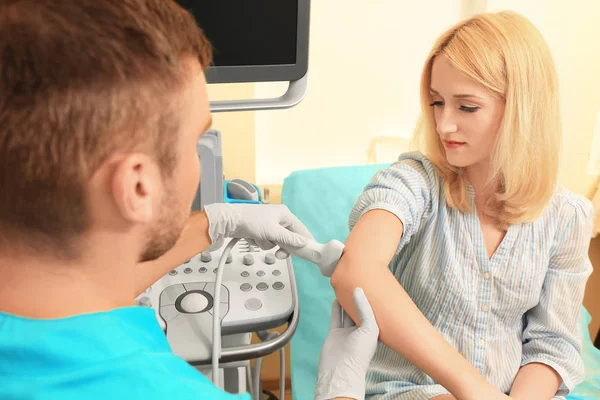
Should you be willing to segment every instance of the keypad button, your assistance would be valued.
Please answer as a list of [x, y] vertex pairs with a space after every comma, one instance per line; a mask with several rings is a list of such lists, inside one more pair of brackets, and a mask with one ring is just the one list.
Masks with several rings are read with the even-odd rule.
[[245, 254], [243, 258], [243, 264], [249, 266], [253, 265], [254, 263], [254, 256], [251, 254]]
[[176, 317], [180, 314], [179, 312], [174, 305], [169, 305], [165, 306], [161, 306], [159, 311], [159, 315], [167, 322], [168, 322]]
[[245, 306], [248, 310], [253, 311], [259, 310], [262, 306], [262, 303], [260, 299], [254, 298], [250, 298], [252, 299], [248, 299], [245, 303]]
[[187, 267], [184, 269], [184, 273], [186, 274], [189, 274], [193, 272], [192, 268]]
[[200, 257], [202, 262], [208, 262], [212, 261], [212, 256], [210, 252], [209, 251], [205, 251], [201, 253], [201, 257]]
[[261, 277], [265, 275], [265, 272], [261, 270], [257, 272], [257, 276]]
[[241, 274], [242, 277], [246, 277], [245, 278], [250, 276], [250, 273], [247, 271], [243, 271]]
[[272, 287], [276, 290], [282, 290], [285, 286], [282, 282], [276, 281], [278, 282], [273, 283]]
[[148, 297], [144, 296], [139, 299], [138, 304], [141, 306], [147, 307], [151, 307], [152, 305], [151, 299]]
[[205, 273], [207, 272], [207, 268], [205, 267], [200, 267], [198, 271], [201, 273]]
[[275, 270], [271, 273], [275, 276], [277, 276], [281, 275], [281, 271], [277, 270]]
[[275, 263], [276, 261], [275, 255], [272, 253], [267, 253], [265, 256], [265, 263], [269, 265], [271, 265]]
[[193, 290], [199, 291], [203, 291], [205, 288], [207, 284], [206, 282], [187, 282], [189, 283], [185, 283], [186, 292], [187, 291], [195, 291]]
[[213, 273], [216, 274], [217, 274], [218, 270], [218, 268], [214, 268], [216, 269], [213, 269]]
[[170, 276], [175, 276], [179, 273], [175, 270], [171, 270], [169, 273]]
[[256, 287], [258, 290], [263, 291], [267, 290], [269, 286], [265, 282], [261, 282], [257, 284]]
[[251, 290], [253, 286], [248, 283], [243, 283], [240, 287], [241, 290], [245, 292], [247, 292]]
[[160, 306], [162, 307], [167, 305], [171, 305], [175, 304], [177, 298], [182, 294], [186, 292], [186, 290], [182, 284], [176, 284], [168, 287], [163, 290], [160, 295]]

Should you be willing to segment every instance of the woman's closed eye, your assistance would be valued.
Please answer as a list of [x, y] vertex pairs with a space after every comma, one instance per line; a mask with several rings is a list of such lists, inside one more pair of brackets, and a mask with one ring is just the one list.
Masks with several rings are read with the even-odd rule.
[[474, 106], [460, 106], [459, 109], [463, 111], [471, 113], [476, 112], [479, 108], [480, 107]]
[[[466, 112], [472, 113], [477, 111], [480, 108], [477, 106], [471, 106], [461, 105], [459, 108], [459, 110]], [[444, 106], [444, 102], [442, 101], [436, 100], [438, 101], [434, 101], [429, 105], [433, 107], [437, 106], [439, 107]]]

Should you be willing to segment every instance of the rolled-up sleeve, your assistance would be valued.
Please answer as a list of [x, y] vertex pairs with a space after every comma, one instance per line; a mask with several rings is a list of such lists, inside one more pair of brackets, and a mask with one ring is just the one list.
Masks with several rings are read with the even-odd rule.
[[526, 313], [526, 324], [523, 336], [523, 348], [522, 365], [533, 363], [541, 363], [552, 367], [561, 377], [563, 381], [556, 396], [565, 396], [585, 378], [584, 366], [581, 354], [581, 342], [582, 334], [580, 326], [581, 308], [586, 282], [592, 271], [592, 267], [588, 254], [593, 222], [593, 206], [584, 198], [578, 197], [570, 200], [561, 216], [557, 233], [554, 240], [549, 266], [543, 285], [539, 303]]
[[363, 214], [369, 211], [377, 209], [386, 210], [399, 218], [403, 225], [403, 237], [397, 248], [401, 249], [419, 229], [422, 219], [429, 215], [434, 206], [435, 195], [439, 189], [439, 179], [431, 162], [420, 153], [413, 152], [402, 155], [396, 163], [389, 167], [377, 172], [356, 202], [350, 214], [349, 221], [350, 231]]

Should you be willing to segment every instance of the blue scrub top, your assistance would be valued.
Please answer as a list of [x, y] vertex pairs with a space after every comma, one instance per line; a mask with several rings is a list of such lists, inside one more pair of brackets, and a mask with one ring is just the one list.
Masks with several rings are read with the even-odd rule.
[[58, 399], [64, 400], [123, 399], [131, 400], [178, 399], [250, 400], [249, 395], [230, 395], [219, 390], [205, 377], [172, 352], [163, 332], [158, 324], [153, 310], [142, 307], [128, 307], [105, 312], [81, 315], [62, 319], [44, 320], [29, 319], [0, 313], [0, 400], [22, 399], [35, 400]]

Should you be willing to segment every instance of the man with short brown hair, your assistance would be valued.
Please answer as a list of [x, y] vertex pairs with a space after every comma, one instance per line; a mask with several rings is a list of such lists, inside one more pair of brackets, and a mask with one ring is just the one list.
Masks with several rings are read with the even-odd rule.
[[[306, 246], [311, 233], [283, 205], [213, 204], [190, 217], [189, 211], [199, 183], [200, 167], [195, 144], [212, 123], [203, 70], [211, 61], [211, 47], [191, 15], [169, 0], [0, 0], [0, 399], [156, 399], [229, 398], [183, 360], [173, 354], [151, 308], [133, 307], [135, 297], [174, 267], [226, 237], [251, 239], [264, 249], [282, 245], [292, 249]], [[330, 356], [328, 370], [341, 370]]]

